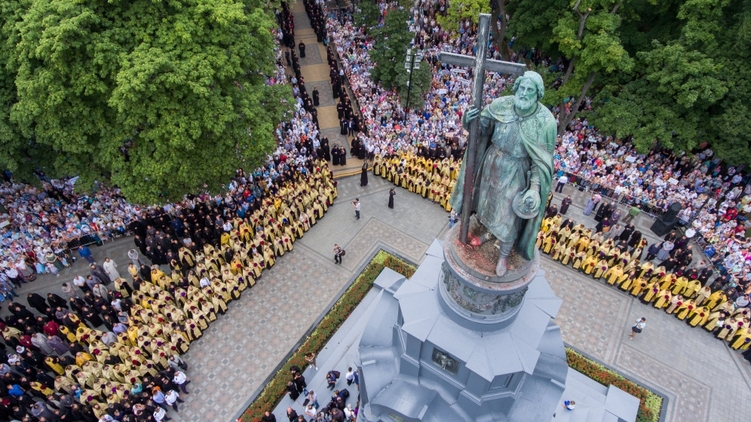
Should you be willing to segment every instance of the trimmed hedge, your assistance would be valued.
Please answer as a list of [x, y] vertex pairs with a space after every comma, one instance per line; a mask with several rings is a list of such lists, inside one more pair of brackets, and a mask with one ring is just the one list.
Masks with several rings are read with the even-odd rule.
[[312, 351], [317, 354], [325, 345], [371, 289], [375, 280], [384, 268], [387, 267], [409, 278], [414, 274], [416, 268], [400, 259], [386, 252], [381, 249], [334, 305], [313, 331], [266, 386], [261, 393], [245, 411], [238, 421], [245, 422], [260, 422], [264, 412], [273, 410], [281, 400], [286, 392], [285, 388], [289, 379], [290, 367], [294, 365], [304, 369], [307, 365], [304, 355]]
[[636, 421], [639, 422], [658, 422], [659, 420], [663, 399], [659, 396], [651, 391], [625, 378], [617, 373], [569, 348], [566, 348], [567, 361], [570, 368], [575, 369], [595, 381], [607, 386], [613, 385], [630, 394], [640, 399], [640, 403]]

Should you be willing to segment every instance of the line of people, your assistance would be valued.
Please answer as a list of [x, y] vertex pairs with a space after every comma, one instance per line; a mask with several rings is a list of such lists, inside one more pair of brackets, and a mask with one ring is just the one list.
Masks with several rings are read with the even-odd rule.
[[446, 211], [451, 212], [450, 199], [456, 184], [461, 161], [456, 161], [452, 158], [432, 159], [410, 153], [401, 153], [403, 154], [382, 157], [379, 155], [374, 157], [373, 168], [373, 174], [382, 177], [399, 186], [430, 200], [439, 203]]
[[[648, 243], [630, 222], [622, 230], [604, 231], [593, 230], [559, 214], [545, 216], [536, 244], [542, 252], [550, 255], [552, 259], [592, 277], [599, 279], [630, 294], [645, 303], [661, 309], [694, 327], [701, 326], [727, 342], [733, 349], [746, 350], [751, 346], [749, 299], [747, 293], [739, 296], [728, 295], [728, 276], [722, 276], [710, 281], [714, 273], [713, 268], [702, 261], [698, 267], [689, 267], [693, 259], [690, 245], [668, 251], [658, 247], [648, 247]], [[667, 237], [674, 240], [677, 235], [672, 233]], [[656, 258], [661, 258], [657, 265], [651, 261]], [[647, 256], [641, 261], [646, 250]]]

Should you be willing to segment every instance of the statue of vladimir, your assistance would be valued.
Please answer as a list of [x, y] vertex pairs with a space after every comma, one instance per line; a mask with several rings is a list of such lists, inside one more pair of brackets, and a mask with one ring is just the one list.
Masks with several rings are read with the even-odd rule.
[[[544, 85], [541, 75], [531, 70], [515, 80], [513, 88], [514, 96], [499, 97], [481, 111], [471, 106], [463, 115], [463, 124], [466, 129], [472, 120], [480, 117], [475, 180], [471, 210], [462, 210], [463, 189], [454, 189], [450, 204], [457, 213], [475, 211], [477, 219], [488, 230], [487, 234], [470, 239], [469, 244], [478, 246], [495, 238], [499, 241], [500, 253], [495, 273], [500, 277], [506, 274], [508, 267], [507, 260], [514, 247], [522, 258], [530, 260], [534, 257], [535, 242], [544, 213], [543, 208], [551, 188], [553, 169], [553, 153], [556, 145], [557, 129], [556, 120], [550, 111], [538, 101], [544, 94]], [[457, 186], [464, 186], [465, 165], [462, 165]]]

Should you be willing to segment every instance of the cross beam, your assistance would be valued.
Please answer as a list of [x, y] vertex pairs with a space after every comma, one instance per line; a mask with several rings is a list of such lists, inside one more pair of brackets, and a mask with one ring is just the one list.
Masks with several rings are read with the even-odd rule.
[[[443, 63], [474, 68], [474, 75], [472, 91], [472, 106], [481, 111], [483, 104], [483, 89], [485, 78], [485, 70], [522, 76], [526, 69], [526, 65], [518, 63], [500, 61], [486, 58], [489, 39], [489, 30], [490, 14], [480, 14], [477, 40], [476, 57], [444, 52], [439, 53], [439, 60]], [[470, 122], [467, 150], [463, 163], [464, 169], [464, 180], [460, 239], [463, 244], [467, 244], [469, 221], [472, 199], [472, 193], [475, 183], [475, 173], [477, 149], [477, 139], [479, 135], [479, 117]]]

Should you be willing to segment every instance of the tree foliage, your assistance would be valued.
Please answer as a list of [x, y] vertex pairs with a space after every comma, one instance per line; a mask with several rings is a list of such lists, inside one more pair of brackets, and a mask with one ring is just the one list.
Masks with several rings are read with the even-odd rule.
[[489, 0], [453, 0], [449, 2], [449, 6], [446, 11], [445, 15], [437, 15], [437, 21], [445, 30], [452, 31], [458, 31], [460, 26], [463, 21], [471, 21], [474, 25], [478, 23], [480, 13], [491, 13], [491, 6]]
[[23, 177], [38, 168], [53, 176], [80, 175], [79, 184], [85, 189], [97, 181], [119, 186], [130, 201], [145, 203], [163, 202], [203, 188], [215, 191], [232, 176], [237, 167], [258, 165], [275, 144], [274, 129], [293, 101], [288, 86], [268, 85], [266, 77], [274, 73], [273, 15], [268, 12], [268, 5], [256, 1], [222, 0], [121, 1], [22, 0], [2, 2], [0, 60], [1, 98], [6, 107], [0, 111], [0, 165]]
[[[570, 76], [548, 72], [546, 82], [556, 87], [547, 91], [545, 101], [552, 105], [564, 99], [583, 99], [582, 93], [595, 98], [589, 120], [601, 130], [621, 138], [630, 136], [642, 152], [657, 144], [681, 151], [687, 151], [707, 141], [718, 156], [734, 164], [751, 163], [751, 117], [747, 103], [751, 90], [751, 72], [747, 65], [751, 51], [751, 0], [542, 0], [521, 0], [509, 3], [510, 33], [517, 37], [516, 46], [540, 49], [555, 62], [558, 57], [563, 57], [565, 70], [573, 70]], [[567, 124], [570, 116], [562, 115], [561, 129]], [[594, 74], [589, 90], [583, 89]]]
[[407, 22], [410, 16], [406, 9], [399, 7], [388, 11], [384, 20], [384, 24], [380, 27], [373, 29], [372, 33], [376, 43], [370, 53], [372, 59], [375, 64], [372, 74], [373, 80], [388, 89], [394, 88], [399, 74], [404, 67], [406, 52], [413, 39], [413, 34], [408, 31]]
[[751, 52], [751, 2], [742, 0], [687, 0], [672, 2], [674, 36], [653, 40], [649, 48], [636, 53], [637, 69], [630, 79], [611, 84], [600, 94], [592, 118], [594, 122], [617, 136], [632, 136], [636, 145], [644, 151], [656, 143], [678, 150], [690, 150], [707, 141], [719, 157], [733, 164], [751, 163], [751, 126], [748, 99], [751, 94], [751, 73], [747, 65]]
[[354, 21], [357, 26], [365, 28], [366, 32], [380, 23], [381, 15], [380, 8], [375, 0], [362, 0], [356, 4], [357, 11], [354, 15]]
[[423, 60], [418, 69], [413, 69], [411, 80], [410, 82], [410, 74], [403, 65], [400, 69], [395, 83], [402, 107], [413, 109], [422, 109], [424, 106], [424, 99], [431, 86], [432, 78], [430, 63]]
[[400, 6], [389, 11], [386, 15], [383, 25], [372, 30], [372, 34], [376, 41], [375, 45], [370, 54], [375, 66], [371, 74], [373, 80], [387, 89], [395, 89], [400, 96], [400, 101], [404, 108], [409, 103], [410, 108], [421, 108], [424, 104], [424, 96], [430, 88], [432, 77], [430, 71], [430, 66], [427, 62], [423, 62], [419, 69], [414, 69], [410, 83], [410, 73], [405, 66], [407, 49], [411, 47], [414, 34], [408, 30], [409, 13], [406, 8]]

